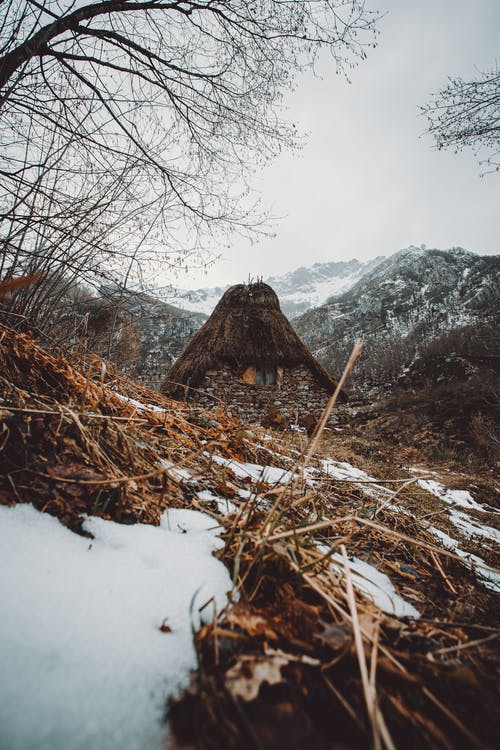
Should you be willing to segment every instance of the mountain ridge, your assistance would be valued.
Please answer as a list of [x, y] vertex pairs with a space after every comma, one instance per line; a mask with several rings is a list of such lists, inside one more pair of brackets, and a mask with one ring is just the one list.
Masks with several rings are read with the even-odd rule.
[[[264, 280], [277, 292], [283, 313], [290, 319], [301, 314], [312, 307], [321, 304], [334, 294], [347, 290], [368, 272], [385, 259], [385, 256], [379, 256], [367, 261], [361, 261], [354, 259], [343, 261], [318, 262], [310, 266], [301, 266], [284, 274], [269, 276]], [[182, 309], [209, 315], [226, 290], [232, 285], [210, 287], [191, 290], [184, 290], [171, 286], [148, 291], [163, 301]]]
[[[354, 391], [388, 388], [400, 383], [419, 354], [431, 343], [449, 332], [470, 330], [484, 331], [496, 324], [495, 303], [500, 295], [499, 256], [478, 255], [459, 247], [444, 249], [409, 246], [388, 257], [380, 256], [364, 263], [356, 260], [315, 264], [266, 279], [278, 294], [282, 309], [310, 350], [332, 374], [339, 375], [356, 338], [364, 337], [364, 353], [352, 380]], [[179, 307], [161, 298], [155, 290], [133, 292], [117, 286], [100, 291], [110, 302], [120, 305], [133, 321], [140, 337], [139, 378], [152, 387], [158, 387], [169, 368], [207, 317], [205, 313]], [[217, 287], [203, 291], [198, 304], [211, 306], [218, 302], [226, 287]], [[313, 306], [294, 319], [290, 312], [322, 296], [326, 299], [324, 304]], [[325, 295], [331, 289], [337, 290], [334, 295]], [[485, 333], [483, 338], [491, 340], [491, 333]]]
[[426, 345], [446, 333], [472, 327], [482, 331], [498, 324], [498, 310], [496, 303], [500, 295], [500, 256], [478, 255], [458, 247], [445, 250], [434, 248], [427, 249], [411, 246], [396, 253], [379, 264], [344, 293], [331, 297], [326, 304], [312, 309], [293, 321], [294, 327], [314, 354], [329, 371], [338, 371], [349, 352], [355, 338], [362, 337], [365, 342], [364, 360], [358, 370], [358, 379], [380, 387], [385, 376], [388, 384], [394, 386]]

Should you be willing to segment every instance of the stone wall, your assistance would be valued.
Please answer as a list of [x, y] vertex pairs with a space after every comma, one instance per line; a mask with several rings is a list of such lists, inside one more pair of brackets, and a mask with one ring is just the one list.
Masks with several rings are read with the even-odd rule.
[[221, 402], [230, 414], [251, 423], [260, 423], [272, 407], [288, 418], [291, 424], [302, 424], [308, 415], [318, 420], [329, 398], [329, 394], [325, 387], [321, 385], [306, 366], [300, 365], [289, 369], [285, 367], [278, 375], [278, 383], [274, 385], [257, 385], [245, 383], [242, 379], [244, 369], [232, 368], [228, 365], [220, 369], [208, 371], [195, 390], [189, 392], [188, 400], [199, 404], [209, 409], [213, 409]]

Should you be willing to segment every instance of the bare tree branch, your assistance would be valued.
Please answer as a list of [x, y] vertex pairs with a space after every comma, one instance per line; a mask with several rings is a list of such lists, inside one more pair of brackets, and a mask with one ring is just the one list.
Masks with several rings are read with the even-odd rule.
[[249, 186], [253, 171], [297, 141], [296, 129], [282, 118], [282, 99], [298, 72], [312, 66], [321, 48], [330, 51], [340, 71], [347, 72], [375, 42], [374, 15], [365, 10], [363, 0], [86, 0], [11, 0], [0, 5], [0, 241], [4, 256], [0, 261], [1, 274], [30, 273], [45, 254], [49, 266], [60, 263], [90, 279], [100, 267], [116, 263], [126, 271], [129, 261], [137, 265], [161, 258], [166, 268], [176, 267], [227, 232], [260, 232], [265, 216], [255, 210], [256, 199]]
[[428, 119], [428, 132], [433, 135], [438, 149], [452, 148], [457, 152], [467, 147], [473, 148], [478, 156], [485, 152], [482, 163], [491, 171], [498, 171], [500, 167], [500, 71], [497, 67], [490, 71], [480, 73], [477, 78], [467, 82], [460, 78], [454, 79], [450, 78], [447, 86], [436, 94], [428, 105], [422, 108], [422, 112]]

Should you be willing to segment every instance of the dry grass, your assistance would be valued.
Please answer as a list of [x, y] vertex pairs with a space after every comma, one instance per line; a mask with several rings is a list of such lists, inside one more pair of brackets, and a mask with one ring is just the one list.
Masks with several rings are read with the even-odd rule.
[[[82, 513], [92, 513], [126, 523], [157, 523], [164, 508], [179, 505], [212, 513], [226, 542], [219, 554], [232, 573], [233, 585], [229, 605], [195, 636], [200, 666], [189, 692], [169, 708], [176, 747], [223, 748], [391, 748], [409, 744], [414, 747], [453, 748], [494, 746], [499, 727], [494, 718], [496, 681], [498, 670], [498, 597], [485, 589], [459, 557], [439, 545], [428, 530], [428, 513], [439, 513], [439, 504], [423, 494], [402, 468], [384, 460], [383, 444], [360, 450], [342, 433], [325, 433], [317, 455], [310, 454], [308, 473], [303, 471], [307, 446], [302, 435], [267, 437], [259, 429], [251, 432], [219, 410], [215, 414], [174, 402], [123, 379], [100, 360], [92, 359], [77, 366], [51, 356], [27, 337], [1, 327], [2, 402], [0, 416], [0, 443], [4, 470], [0, 485], [0, 503], [31, 502], [77, 530]], [[351, 556], [357, 556], [389, 575], [399, 593], [419, 610], [422, 618], [413, 621], [386, 614], [352, 586]], [[333, 479], [320, 471], [322, 454], [352, 462], [390, 489], [394, 496], [367, 493], [366, 483]], [[247, 480], [212, 459], [213, 455], [285, 468], [293, 473], [287, 486]], [[198, 499], [201, 488], [233, 502], [235, 512], [223, 514], [217, 502]], [[116, 394], [159, 406], [160, 410], [141, 409]], [[343, 564], [332, 566], [332, 554], [341, 553]], [[406, 511], [394, 511], [393, 500]]]
[[[410, 511], [411, 501], [423, 494], [408, 475], [393, 467], [390, 477], [378, 481], [394, 488], [389, 499], [366, 495], [366, 482], [326, 480], [317, 483], [313, 492], [296, 480], [273, 496], [260, 493], [232, 519], [221, 519], [227, 537], [223, 558], [234, 572], [233, 603], [197, 636], [203, 670], [188, 694], [170, 709], [175, 731], [182, 747], [350, 747], [392, 748], [408, 742], [419, 747], [486, 747], [495, 742], [483, 723], [495, 691], [489, 673], [500, 633], [494, 629], [494, 598], [477, 585], [472, 574], [464, 572], [459, 556], [440, 547], [428, 531], [429, 522]], [[354, 593], [346, 549], [389, 574], [405, 598], [416, 604], [424, 617], [410, 623], [382, 614], [371, 601]], [[296, 458], [297, 471], [312, 458], [314, 444], [295, 437], [294, 444], [307, 459]], [[186, 710], [203, 726], [201, 740], [184, 724]], [[343, 571], [330, 566], [330, 556], [337, 551], [343, 552]], [[472, 697], [481, 685], [487, 694], [485, 704]], [[401, 513], [387, 507], [396, 499], [408, 508]], [[276, 653], [281, 659], [281, 677], [276, 677]], [[323, 443], [322, 451], [329, 453], [332, 445]], [[284, 450], [282, 437], [274, 451]], [[263, 674], [262, 661], [269, 666]]]

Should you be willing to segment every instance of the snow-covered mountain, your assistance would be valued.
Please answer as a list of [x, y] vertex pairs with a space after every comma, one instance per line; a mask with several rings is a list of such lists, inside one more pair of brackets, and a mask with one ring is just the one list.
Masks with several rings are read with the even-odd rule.
[[[398, 252], [375, 267], [346, 292], [333, 297], [325, 304], [309, 311], [294, 321], [295, 328], [312, 351], [332, 373], [339, 373], [356, 338], [364, 338], [364, 352], [355, 374], [357, 382], [366, 385], [394, 384], [413, 366], [429, 345], [451, 332], [460, 332], [463, 340], [466, 331], [470, 344], [471, 359], [497, 357], [499, 351], [479, 354], [477, 347], [481, 341], [490, 348], [492, 328], [498, 323], [500, 290], [500, 256], [480, 256], [457, 247], [447, 250], [417, 248], [413, 246]], [[445, 345], [451, 347], [447, 356], [454, 357], [453, 347], [449, 342]], [[466, 346], [462, 340], [459, 347]]]
[[[317, 263], [309, 267], [301, 267], [282, 275], [269, 277], [265, 280], [278, 294], [282, 310], [287, 317], [291, 319], [314, 307], [323, 304], [331, 296], [347, 290], [359, 281], [361, 277], [372, 270], [384, 260], [384, 255], [366, 262], [361, 262], [355, 259], [348, 261]], [[179, 308], [209, 315], [228, 287], [216, 287], [193, 290], [183, 290], [169, 285], [153, 292], [166, 302]]]

